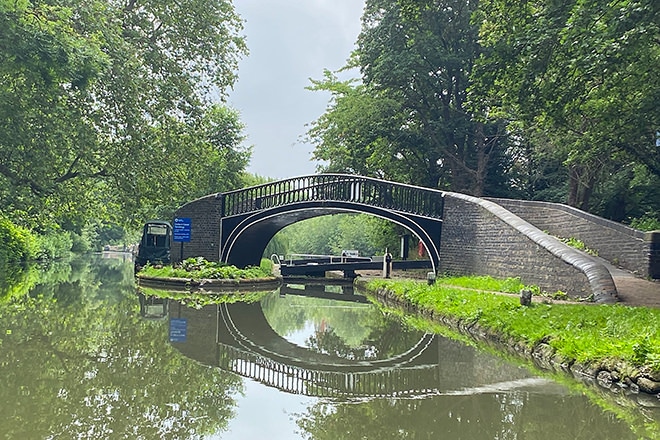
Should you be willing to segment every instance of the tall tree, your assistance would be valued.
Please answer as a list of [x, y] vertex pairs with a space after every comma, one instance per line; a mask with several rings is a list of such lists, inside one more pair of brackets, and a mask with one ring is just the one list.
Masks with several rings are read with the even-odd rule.
[[[80, 223], [88, 216], [114, 213], [117, 218], [139, 221], [142, 214], [181, 202], [209, 188], [208, 180], [199, 183], [199, 170], [208, 170], [208, 164], [215, 164], [223, 178], [230, 180], [244, 168], [249, 152], [238, 148], [241, 136], [234, 133], [241, 127], [236, 114], [213, 103], [212, 95], [222, 98], [235, 79], [238, 59], [245, 51], [240, 21], [229, 0], [163, 2], [158, 0], [92, 1], [84, 5], [68, 0], [24, 2], [0, 0], [0, 193], [0, 201], [15, 218], [38, 225], [59, 222], [64, 218]], [[224, 132], [233, 133], [230, 145], [218, 135]]]
[[608, 180], [622, 159], [643, 164], [656, 175], [660, 172], [660, 155], [656, 144], [657, 132], [660, 122], [657, 106], [660, 96], [660, 85], [657, 70], [660, 63], [660, 4], [652, 0], [625, 0], [610, 2], [599, 0], [509, 2], [503, 0], [483, 0], [476, 20], [481, 24], [481, 41], [487, 49], [473, 76], [475, 98], [486, 101], [494, 113], [502, 112], [523, 126], [528, 138], [535, 139], [538, 154], [551, 154], [565, 165], [567, 171], [568, 203], [587, 209], [598, 183]]
[[[351, 89], [334, 87], [338, 84], [331, 81], [317, 82], [313, 87], [333, 91], [334, 100], [326, 114], [314, 124], [310, 133], [319, 142], [316, 152], [318, 158], [330, 160], [330, 166], [348, 156], [354, 163], [364, 158], [358, 151], [351, 156], [351, 150], [367, 149], [367, 159], [379, 159], [378, 167], [365, 168], [373, 174], [375, 169], [385, 176], [430, 187], [449, 186], [454, 190], [481, 195], [486, 193], [487, 176], [496, 152], [504, 148], [505, 135], [500, 125], [477, 120], [466, 105], [469, 76], [480, 49], [477, 39], [478, 28], [470, 23], [470, 18], [476, 7], [476, 2], [468, 1], [435, 0], [414, 4], [408, 1], [368, 0], [362, 20], [363, 25], [351, 66], [360, 68], [362, 84]], [[333, 147], [342, 142], [343, 156], [336, 157]], [[350, 108], [359, 116], [353, 120], [349, 119]], [[344, 136], [339, 141], [334, 129]], [[402, 179], [401, 169], [406, 177]]]
[[435, 165], [420, 152], [416, 151], [414, 147], [417, 137], [409, 130], [404, 131], [400, 128], [406, 124], [406, 116], [401, 111], [401, 103], [354, 81], [341, 81], [333, 74], [326, 69], [323, 80], [313, 80], [309, 90], [331, 92], [332, 100], [329, 109], [314, 122], [308, 131], [308, 140], [315, 145], [314, 158], [327, 164], [322, 169], [326, 172], [344, 172], [430, 186], [438, 183], [429, 183], [427, 169], [432, 172]]

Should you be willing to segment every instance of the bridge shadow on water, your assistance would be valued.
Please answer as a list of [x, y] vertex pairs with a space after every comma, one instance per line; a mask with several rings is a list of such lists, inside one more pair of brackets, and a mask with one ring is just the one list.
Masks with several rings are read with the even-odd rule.
[[397, 397], [417, 397], [433, 395], [465, 395], [543, 387], [545, 394], [564, 392], [551, 382], [531, 376], [527, 370], [505, 363], [500, 359], [444, 337], [407, 328], [394, 318], [383, 314], [364, 296], [354, 292], [351, 285], [327, 286], [320, 284], [287, 284], [255, 303], [220, 303], [192, 309], [178, 301], [142, 298], [143, 315], [166, 317], [169, 323], [171, 344], [184, 355], [201, 363], [235, 373], [288, 393], [320, 397], [354, 398]]

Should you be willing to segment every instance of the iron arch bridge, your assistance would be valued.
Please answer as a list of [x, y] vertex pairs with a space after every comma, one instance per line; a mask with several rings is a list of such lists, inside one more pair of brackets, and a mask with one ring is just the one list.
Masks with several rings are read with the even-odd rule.
[[192, 225], [191, 242], [179, 250], [173, 247], [173, 257], [182, 259], [189, 255], [203, 256], [209, 259], [226, 262], [241, 267], [258, 264], [267, 244], [279, 230], [296, 222], [318, 216], [340, 213], [365, 213], [391, 221], [404, 227], [421, 240], [429, 254], [434, 271], [438, 268], [443, 211], [443, 191], [359, 176], [339, 174], [318, 174], [281, 180], [243, 189], [208, 196], [186, 204], [177, 211], [176, 218], [190, 218]]

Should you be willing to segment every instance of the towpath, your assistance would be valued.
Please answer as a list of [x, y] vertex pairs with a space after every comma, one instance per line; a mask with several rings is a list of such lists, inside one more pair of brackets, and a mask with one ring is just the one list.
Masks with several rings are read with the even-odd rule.
[[616, 286], [620, 303], [629, 306], [645, 306], [649, 307], [660, 308], [660, 280], [650, 281], [639, 277], [625, 270], [616, 267], [606, 262], [602, 261], [606, 266], [610, 272]]

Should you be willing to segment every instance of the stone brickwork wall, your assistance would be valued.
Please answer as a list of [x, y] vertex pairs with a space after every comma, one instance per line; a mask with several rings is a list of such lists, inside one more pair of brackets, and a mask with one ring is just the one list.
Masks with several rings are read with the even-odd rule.
[[587, 297], [592, 295], [597, 302], [616, 302], [616, 289], [610, 274], [606, 268], [591, 258], [576, 251], [493, 202], [456, 193], [445, 193], [444, 220], [442, 233], [439, 271], [454, 274], [482, 274], [497, 277], [520, 277], [525, 284], [537, 284], [544, 291], [553, 292], [561, 290], [573, 297]]
[[569, 206], [555, 203], [504, 199], [490, 199], [512, 212], [540, 229], [558, 237], [578, 239], [585, 243], [586, 247], [597, 252], [599, 256], [621, 267], [644, 277], [653, 276], [652, 248], [655, 234], [642, 232], [623, 225], [585, 212]]
[[[220, 248], [219, 250], [220, 236], [221, 200], [217, 199], [215, 195], [209, 195], [188, 203], [177, 210], [175, 214], [175, 218], [191, 218], [191, 241], [182, 244], [175, 241], [172, 246], [172, 260], [176, 262], [191, 257], [201, 256], [210, 261], [219, 261], [220, 257]], [[183, 247], [183, 255], [180, 253]]]

